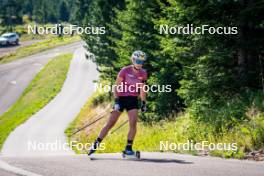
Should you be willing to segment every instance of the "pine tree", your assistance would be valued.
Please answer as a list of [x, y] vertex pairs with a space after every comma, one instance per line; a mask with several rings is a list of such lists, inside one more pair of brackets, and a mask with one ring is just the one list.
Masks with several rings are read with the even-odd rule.
[[117, 72], [113, 64], [118, 59], [113, 49], [114, 43], [109, 39], [116, 37], [113, 31], [109, 27], [112, 23], [115, 16], [115, 9], [122, 9], [123, 7], [124, 1], [114, 1], [116, 0], [109, 1], [99, 0], [95, 0], [90, 3], [90, 1], [86, 1], [82, 0], [79, 4], [83, 6], [81, 10], [77, 16], [85, 19], [81, 22], [83, 27], [105, 27], [105, 34], [101, 35], [99, 34], [83, 35], [83, 38], [86, 42], [87, 46], [87, 50], [95, 55], [95, 60], [98, 66], [98, 70], [99, 70], [101, 74], [101, 78], [107, 81], [111, 84], [113, 84], [115, 77], [115, 72]]
[[70, 14], [69, 13], [69, 9], [67, 3], [64, 1], [63, 1], [60, 6], [60, 11], [59, 12], [60, 16], [60, 20], [65, 22], [66, 21], [70, 20], [69, 19]]
[[[188, 108], [198, 119], [214, 124], [220, 129], [223, 124], [228, 125], [234, 120], [244, 120], [246, 107], [251, 105], [252, 101], [245, 98], [250, 91], [261, 90], [261, 69], [264, 66], [259, 63], [263, 58], [263, 26], [259, 25], [263, 23], [262, 14], [263, 4], [261, 1], [201, 1], [197, 2], [191, 1], [182, 1], [170, 1], [169, 5], [163, 10], [166, 15], [166, 23], [172, 25], [181, 25], [192, 24], [197, 27], [206, 24], [214, 27], [223, 26], [238, 26], [238, 35], [215, 35], [203, 34], [205, 35], [169, 36], [167, 42], [162, 42], [162, 47], [167, 49], [171, 48], [169, 55], [172, 57], [177, 56], [180, 63], [183, 67], [184, 73], [184, 78], [181, 82], [180, 94], [185, 101]], [[177, 51], [179, 46], [183, 46], [183, 50]], [[162, 39], [166, 41], [166, 36]]]
[[179, 73], [181, 72], [180, 65], [177, 61], [173, 60], [168, 54], [164, 53], [160, 47], [158, 30], [154, 20], [161, 18], [161, 7], [159, 6], [157, 1], [149, 0], [142, 1], [140, 0], [128, 0], [126, 4], [126, 9], [118, 13], [116, 21], [118, 28], [116, 29], [122, 37], [115, 40], [117, 46], [115, 50], [118, 55], [119, 60], [115, 65], [116, 68], [120, 68], [131, 63], [130, 57], [133, 51], [137, 50], [141, 50], [147, 53], [148, 58], [146, 64], [143, 66], [147, 69], [149, 76], [148, 82], [149, 86], [155, 85], [164, 86], [168, 85], [171, 86], [171, 92], [153, 92], [149, 91], [148, 96], [149, 111], [144, 115], [143, 120], [159, 120], [168, 117], [172, 114], [179, 112], [182, 107], [183, 107], [182, 102], [175, 90], [179, 87], [179, 81], [181, 77]]
[[21, 24], [22, 22], [22, 7], [23, 1], [21, 0], [9, 0], [7, 1], [2, 1], [1, 4], [2, 7], [1, 8], [0, 16], [2, 25], [8, 26], [12, 26], [16, 24]]

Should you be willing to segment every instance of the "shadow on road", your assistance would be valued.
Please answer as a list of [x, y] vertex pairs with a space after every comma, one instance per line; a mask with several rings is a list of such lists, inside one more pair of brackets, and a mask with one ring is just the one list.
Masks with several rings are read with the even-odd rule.
[[11, 48], [20, 46], [20, 44], [14, 45], [15, 44], [11, 44], [7, 45], [0, 45], [0, 48]]
[[142, 162], [148, 162], [163, 163], [172, 163], [187, 164], [193, 164], [193, 162], [188, 162], [183, 160], [169, 159], [139, 159], [141, 160], [137, 160], [135, 161]]
[[158, 159], [152, 158], [154, 159], [149, 158], [133, 159], [128, 159], [124, 158], [126, 159], [118, 158], [109, 158], [111, 157], [105, 158], [106, 157], [102, 158], [96, 157], [97, 158], [93, 157], [95, 158], [89, 158], [92, 160], [110, 160], [129, 161], [144, 162], [159, 163], [171, 163], [186, 164], [193, 164], [193, 162], [183, 161], [185, 160], [169, 159]]

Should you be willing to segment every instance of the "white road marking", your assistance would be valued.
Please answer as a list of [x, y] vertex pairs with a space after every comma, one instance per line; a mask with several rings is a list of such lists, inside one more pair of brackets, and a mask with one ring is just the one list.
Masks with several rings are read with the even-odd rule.
[[7, 171], [20, 175], [25, 176], [41, 176], [41, 175], [28, 171], [22, 169], [17, 167], [12, 166], [7, 163], [0, 160], [0, 168]]

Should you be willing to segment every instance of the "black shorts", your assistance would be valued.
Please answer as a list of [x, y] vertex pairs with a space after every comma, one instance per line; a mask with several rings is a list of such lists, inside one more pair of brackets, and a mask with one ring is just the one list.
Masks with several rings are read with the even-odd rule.
[[124, 108], [127, 111], [134, 109], [138, 109], [138, 97], [134, 96], [120, 96], [119, 99], [120, 106], [120, 110], [118, 111], [123, 112]]

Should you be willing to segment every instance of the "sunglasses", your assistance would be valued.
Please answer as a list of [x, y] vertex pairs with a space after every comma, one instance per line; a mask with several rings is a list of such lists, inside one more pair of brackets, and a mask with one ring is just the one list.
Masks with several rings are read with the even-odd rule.
[[135, 63], [138, 64], [143, 65], [144, 63], [144, 61], [137, 59], [135, 59]]

